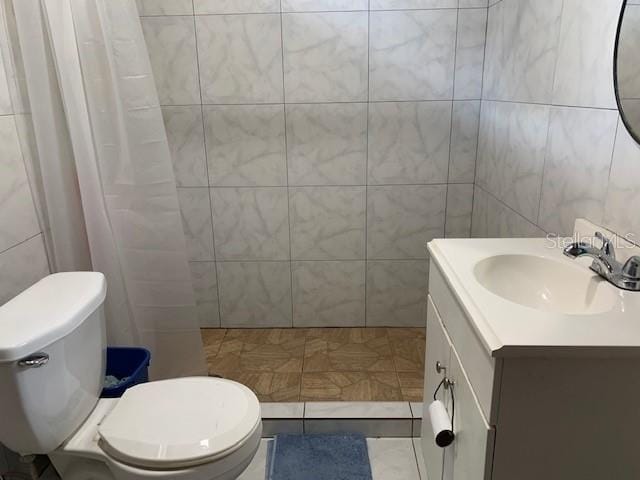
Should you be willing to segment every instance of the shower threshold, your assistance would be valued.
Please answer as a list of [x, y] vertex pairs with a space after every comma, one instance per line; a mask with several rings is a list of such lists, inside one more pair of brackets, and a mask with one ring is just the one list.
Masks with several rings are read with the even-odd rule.
[[285, 433], [360, 433], [369, 438], [383, 437], [400, 438], [420, 437], [422, 413], [422, 402], [338, 402], [269, 402], [261, 404], [263, 424], [263, 438]]

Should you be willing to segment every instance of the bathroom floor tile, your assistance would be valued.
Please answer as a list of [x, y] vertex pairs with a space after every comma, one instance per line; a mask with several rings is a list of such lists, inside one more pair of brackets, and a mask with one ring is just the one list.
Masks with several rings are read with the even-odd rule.
[[423, 376], [422, 372], [397, 372], [398, 377], [403, 397], [403, 400], [412, 402], [422, 401], [423, 397]]
[[396, 372], [325, 372], [303, 373], [302, 379], [301, 396], [301, 401], [322, 400], [347, 401], [363, 401], [373, 399], [383, 401], [403, 400]]
[[247, 386], [256, 394], [260, 401], [265, 402], [297, 402], [300, 396], [301, 374], [297, 373], [246, 372], [231, 371], [227, 372], [222, 372], [221, 376], [228, 379], [234, 380]]
[[209, 358], [210, 370], [253, 372], [291, 373], [301, 373], [302, 369], [304, 349], [306, 336], [304, 331], [279, 329], [247, 330], [229, 329], [227, 333], [217, 355]]
[[425, 347], [426, 343], [425, 329], [421, 328], [391, 328], [387, 329], [393, 353], [395, 367], [398, 372], [424, 372]]
[[420, 328], [315, 328], [283, 329], [203, 329], [202, 333], [210, 374], [238, 380], [252, 388], [262, 402], [319, 401], [422, 401], [422, 387], [424, 367], [425, 330]]
[[226, 333], [226, 329], [202, 329], [201, 332], [205, 354], [207, 358], [213, 357], [217, 355], [219, 351]]
[[384, 329], [349, 328], [351, 329], [310, 329], [305, 347], [304, 372], [337, 371], [348, 371], [391, 372], [395, 371], [389, 339]]
[[268, 449], [268, 443], [272, 440], [268, 439], [262, 439], [255, 455], [247, 469], [238, 477], [238, 480], [263, 480], [267, 477], [266, 472], [266, 461]]
[[372, 476], [374, 480], [394, 480], [398, 479], [409, 480], [420, 480], [417, 460], [412, 439], [403, 439], [381, 438], [376, 439], [370, 438], [367, 441], [372, 472]]

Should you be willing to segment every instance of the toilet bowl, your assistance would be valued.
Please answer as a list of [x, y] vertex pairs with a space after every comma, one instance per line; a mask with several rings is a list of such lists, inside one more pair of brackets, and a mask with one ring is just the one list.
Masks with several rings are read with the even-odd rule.
[[104, 478], [126, 479], [147, 478], [177, 478], [211, 480], [235, 479], [250, 463], [259, 445], [262, 429], [258, 402], [253, 393], [243, 385], [224, 379], [196, 377], [147, 383], [129, 389], [121, 399], [101, 399], [89, 417], [75, 433], [49, 456], [63, 479], [85, 479], [87, 472], [102, 472]]
[[63, 480], [113, 479], [118, 480], [153, 479], [235, 480], [249, 464], [257, 451], [262, 433], [260, 406], [255, 394], [245, 386], [230, 380], [206, 377], [189, 377], [145, 383], [131, 388], [119, 399], [99, 399], [105, 367], [105, 339], [103, 306], [106, 285], [100, 273], [83, 272], [50, 275], [0, 308], [0, 408], [8, 419], [0, 424], [0, 442], [20, 454], [47, 454]]

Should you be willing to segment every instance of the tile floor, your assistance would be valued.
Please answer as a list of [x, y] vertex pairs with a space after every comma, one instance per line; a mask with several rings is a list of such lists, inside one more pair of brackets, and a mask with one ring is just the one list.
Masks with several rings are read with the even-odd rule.
[[327, 401], [422, 401], [422, 392], [425, 350], [425, 330], [418, 328], [310, 328], [306, 329], [203, 329], [202, 333], [210, 373], [236, 380], [252, 388], [262, 402]]
[[[420, 439], [372, 438], [367, 439], [373, 480], [427, 480], [420, 446]], [[268, 439], [263, 439], [257, 453], [252, 462], [238, 480], [264, 480], [265, 476], [266, 453]]]

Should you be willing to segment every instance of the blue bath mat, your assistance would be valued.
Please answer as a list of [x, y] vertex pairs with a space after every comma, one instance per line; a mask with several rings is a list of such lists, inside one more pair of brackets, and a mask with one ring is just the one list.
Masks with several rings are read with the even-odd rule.
[[362, 435], [354, 434], [331, 435], [327, 434], [301, 435], [282, 434], [276, 436], [269, 444], [267, 456], [266, 480], [372, 480], [371, 471], [366, 440]]

